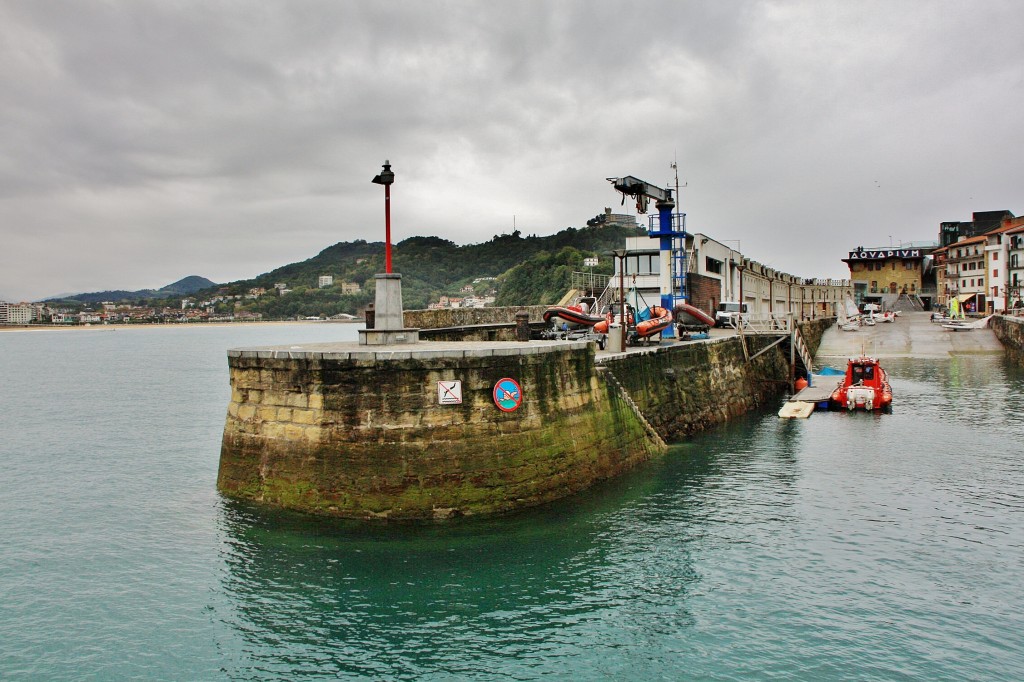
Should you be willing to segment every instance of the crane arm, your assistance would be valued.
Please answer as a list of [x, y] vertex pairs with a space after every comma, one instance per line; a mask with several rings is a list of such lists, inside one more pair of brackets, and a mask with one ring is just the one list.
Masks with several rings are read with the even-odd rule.
[[632, 176], [627, 176], [619, 178], [607, 178], [613, 185], [614, 189], [621, 193], [635, 198], [637, 203], [637, 212], [646, 213], [649, 200], [653, 199], [657, 204], [669, 204], [674, 206], [671, 189], [664, 189]]

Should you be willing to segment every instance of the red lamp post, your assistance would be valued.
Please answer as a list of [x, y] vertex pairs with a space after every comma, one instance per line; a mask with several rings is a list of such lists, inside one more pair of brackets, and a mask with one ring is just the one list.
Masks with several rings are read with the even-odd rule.
[[390, 186], [394, 181], [395, 175], [391, 168], [389, 160], [385, 160], [382, 172], [373, 178], [372, 182], [378, 184], [384, 185], [385, 189], [385, 210], [386, 232], [386, 248], [385, 257], [386, 273], [392, 273], [392, 267], [390, 225]]

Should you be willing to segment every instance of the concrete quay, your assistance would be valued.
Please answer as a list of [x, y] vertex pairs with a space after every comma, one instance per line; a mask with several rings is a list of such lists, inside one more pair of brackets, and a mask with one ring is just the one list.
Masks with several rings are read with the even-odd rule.
[[910, 312], [901, 314], [893, 323], [877, 323], [874, 327], [862, 326], [858, 331], [846, 332], [834, 326], [824, 333], [815, 358], [846, 358], [864, 354], [879, 358], [947, 358], [954, 355], [985, 354], [1004, 354], [1004, 348], [992, 330], [987, 328], [953, 332], [945, 329], [939, 324], [931, 322], [931, 314], [926, 312]]

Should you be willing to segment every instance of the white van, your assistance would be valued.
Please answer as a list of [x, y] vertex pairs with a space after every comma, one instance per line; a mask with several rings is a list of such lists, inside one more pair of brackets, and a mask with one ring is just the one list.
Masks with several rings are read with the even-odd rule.
[[739, 313], [748, 314], [748, 304], [731, 301], [726, 301], [718, 304], [715, 316], [715, 327], [735, 327]]

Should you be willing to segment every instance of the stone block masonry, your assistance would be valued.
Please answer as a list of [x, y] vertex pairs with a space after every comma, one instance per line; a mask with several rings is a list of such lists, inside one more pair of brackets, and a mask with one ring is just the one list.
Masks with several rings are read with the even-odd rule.
[[[789, 368], [786, 359], [777, 347], [749, 363], [745, 361], [739, 339], [734, 337], [707, 342], [664, 347], [647, 354], [631, 354], [610, 358], [602, 363], [626, 389], [648, 421], [666, 441], [675, 441], [727, 421], [776, 399], [786, 391]], [[774, 340], [769, 337], [748, 337], [749, 352], [753, 354]]]
[[[359, 518], [422, 519], [508, 511], [554, 500], [619, 474], [663, 450], [621, 397], [596, 378], [593, 347], [585, 343], [439, 344], [421, 342], [414, 350], [362, 351], [308, 347], [301, 349], [255, 349], [228, 353], [232, 390], [223, 440], [218, 487], [226, 494], [304, 511]], [[522, 388], [522, 403], [516, 411], [504, 412], [494, 403], [493, 387], [502, 378], [514, 378]], [[439, 402], [438, 381], [461, 380], [462, 404], [446, 405]]]
[[1010, 360], [1019, 366], [1024, 366], [1024, 318], [1004, 315], [997, 315], [992, 318], [991, 326], [997, 339], [1001, 342]]

